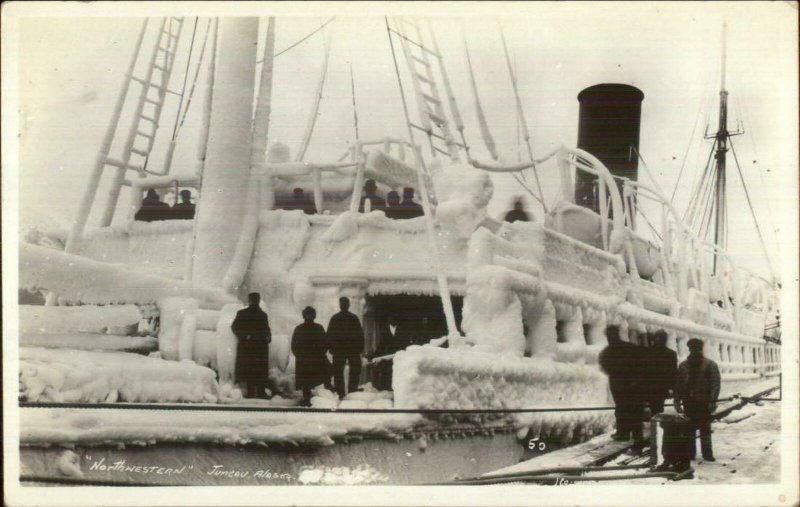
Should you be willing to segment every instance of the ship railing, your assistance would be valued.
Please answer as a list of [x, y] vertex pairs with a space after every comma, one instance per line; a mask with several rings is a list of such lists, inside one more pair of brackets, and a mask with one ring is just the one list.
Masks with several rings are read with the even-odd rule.
[[[681, 216], [659, 189], [646, 183], [613, 176], [601, 161], [584, 150], [563, 147], [557, 153], [561, 179], [562, 200], [574, 204], [574, 186], [573, 171], [582, 171], [597, 176], [598, 207], [603, 250], [623, 255], [632, 278], [639, 277], [633, 243], [635, 239], [642, 239], [636, 232], [636, 215], [640, 208], [639, 198], [655, 202], [660, 210], [660, 231], [653, 227], [661, 241], [659, 256], [661, 282], [682, 306], [687, 307], [689, 290], [693, 288], [706, 296], [704, 312], [708, 320], [705, 324], [712, 325], [710, 305], [720, 303], [732, 324], [731, 331], [741, 333], [744, 321], [745, 296], [754, 286], [759, 294], [747, 298], [752, 302], [749, 312], [759, 313], [765, 321], [769, 312], [775, 308], [775, 302], [769, 299], [770, 283], [735, 264], [725, 249], [699, 238], [683, 221]], [[717, 287], [720, 295], [712, 302], [708, 295]], [[504, 168], [506, 171], [525, 169], [527, 165]], [[716, 269], [708, 269], [712, 258], [716, 258]], [[625, 231], [621, 235], [613, 231]]]

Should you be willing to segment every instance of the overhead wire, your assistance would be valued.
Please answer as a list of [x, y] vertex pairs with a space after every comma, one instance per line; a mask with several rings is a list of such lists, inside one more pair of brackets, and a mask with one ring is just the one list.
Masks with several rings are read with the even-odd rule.
[[177, 137], [177, 135], [180, 125], [179, 121], [184, 104], [184, 97], [186, 89], [193, 50], [194, 47], [199, 17], [195, 17], [191, 41], [185, 69], [184, 78], [177, 111], [173, 128], [172, 138], [173, 142]]
[[[276, 58], [282, 54], [285, 53], [299, 45], [323, 29], [323, 28], [336, 19], [334, 15], [326, 21], [317, 28], [294, 43], [290, 45], [284, 49], [276, 53], [272, 58]], [[255, 64], [259, 64], [263, 63], [263, 60], [257, 60]]]
[[209, 18], [207, 23], [203, 41], [198, 59], [198, 61], [192, 83], [180, 123], [178, 128], [182, 127], [186, 119], [196, 88], [201, 67], [205, 56], [207, 44], [211, 28], [212, 18]]
[[731, 139], [730, 146], [742, 185], [750, 211], [766, 259], [770, 273], [774, 280], [775, 275], [772, 266], [758, 221], [756, 217], [754, 209], [747, 186], [745, 182], [732, 140]]

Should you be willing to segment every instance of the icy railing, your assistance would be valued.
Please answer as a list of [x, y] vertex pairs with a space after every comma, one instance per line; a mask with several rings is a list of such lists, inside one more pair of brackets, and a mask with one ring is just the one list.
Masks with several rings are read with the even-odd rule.
[[[611, 173], [602, 162], [583, 150], [562, 148], [557, 154], [561, 175], [562, 199], [567, 202], [574, 202], [572, 170], [586, 172], [597, 176], [602, 245], [604, 250], [622, 255], [633, 278], [639, 277], [633, 243], [637, 240], [635, 219], [640, 199], [648, 199], [660, 205], [660, 236], [662, 240], [659, 250], [659, 283], [663, 285], [668, 293], [685, 307], [688, 303], [689, 288], [693, 288], [709, 296], [708, 306], [719, 301], [733, 323], [732, 332], [744, 331], [744, 307], [749, 305], [749, 310], [765, 317], [775, 309], [776, 303], [771, 296], [768, 282], [735, 265], [726, 250], [700, 239], [685, 224], [675, 209], [659, 190], [643, 183], [622, 178], [622, 197]], [[713, 276], [708, 265], [708, 256], [717, 259], [716, 271], [723, 276]], [[718, 294], [711, 294], [712, 288], [718, 288]], [[706, 309], [705, 313], [710, 315], [713, 311]]]

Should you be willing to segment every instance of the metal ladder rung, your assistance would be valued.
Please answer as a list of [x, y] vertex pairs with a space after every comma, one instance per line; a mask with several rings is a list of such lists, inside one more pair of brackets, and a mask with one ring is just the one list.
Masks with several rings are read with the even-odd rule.
[[426, 113], [434, 123], [436, 123], [439, 125], [444, 126], [448, 124], [447, 120], [443, 118], [435, 113], [428, 110]]
[[139, 117], [154, 124], [157, 126], [158, 122], [155, 118], [143, 114]]
[[146, 133], [140, 130], [137, 130], [137, 135], [148, 138], [148, 139], [152, 139], [156, 136], [154, 134]]
[[441, 100], [433, 96], [426, 93], [422, 93], [422, 95], [427, 101], [437, 105], [441, 104]]
[[141, 150], [137, 148], [133, 148], [132, 146], [131, 151], [131, 152], [145, 157], [149, 156], [149, 152], [144, 150]]
[[434, 85], [434, 81], [428, 77], [424, 75], [419, 73], [415, 73], [416, 78], [430, 85]]
[[154, 64], [154, 68], [161, 70], [163, 72], [168, 72], [169, 69], [158, 64]]
[[157, 101], [149, 98], [145, 98], [144, 101], [155, 105], [158, 106], [160, 106], [160, 102]]
[[140, 166], [131, 164], [125, 164], [121, 161], [115, 158], [107, 157], [104, 164], [115, 167], [120, 168], [135, 170], [138, 172], [142, 172], [144, 167]]
[[430, 68], [430, 63], [423, 59], [414, 55], [409, 55], [411, 58], [413, 60], [429, 68]]
[[181, 24], [184, 22], [184, 18], [182, 17], [171, 17], [171, 20], [180, 24]]

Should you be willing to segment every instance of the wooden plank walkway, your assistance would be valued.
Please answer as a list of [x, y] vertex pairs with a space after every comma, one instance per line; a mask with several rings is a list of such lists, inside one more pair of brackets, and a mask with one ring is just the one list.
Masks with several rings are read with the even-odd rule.
[[612, 433], [608, 433], [596, 437], [586, 442], [570, 447], [562, 449], [504, 468], [483, 474], [481, 478], [523, 472], [533, 472], [547, 469], [567, 467], [583, 467], [594, 466], [611, 459], [627, 450], [633, 446], [633, 441], [616, 441], [611, 438]]
[[[618, 456], [634, 446], [632, 441], [616, 441], [611, 438], [612, 433], [606, 433], [581, 444], [551, 452], [504, 468], [482, 474], [480, 478], [487, 478], [509, 474], [525, 472], [533, 472], [555, 468], [574, 467], [580, 468], [600, 465]], [[760, 397], [778, 388], [778, 379], [770, 381], [760, 382], [744, 390], [739, 398], [720, 404], [714, 415], [715, 420], [721, 418], [746, 404], [748, 399]], [[649, 425], [645, 424], [645, 439], [649, 440]]]

